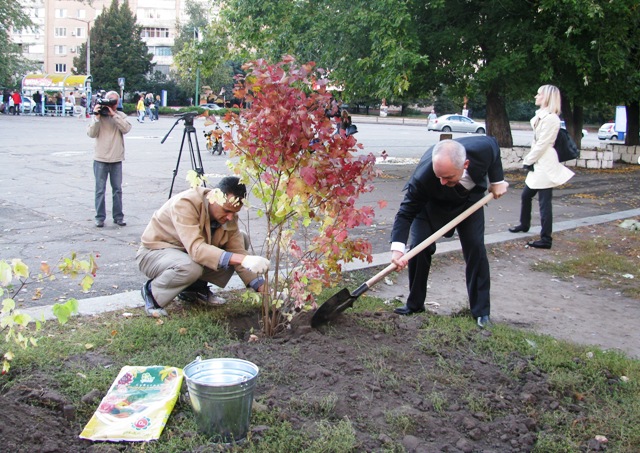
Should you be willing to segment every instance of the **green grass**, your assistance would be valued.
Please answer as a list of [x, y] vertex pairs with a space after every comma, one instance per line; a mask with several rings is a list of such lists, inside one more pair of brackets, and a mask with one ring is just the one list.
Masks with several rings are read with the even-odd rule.
[[[534, 449], [538, 452], [576, 452], [598, 433], [609, 438], [608, 451], [634, 452], [640, 443], [640, 361], [630, 359], [620, 353], [575, 344], [497, 324], [488, 335], [480, 334], [472, 319], [464, 312], [457, 316], [428, 316], [423, 326], [416, 331], [415, 343], [407, 346], [422, 352], [431, 365], [424, 366], [420, 381], [403, 376], [403, 369], [390, 365], [398, 350], [375, 340], [378, 336], [393, 335], [393, 328], [382, 329], [378, 322], [369, 320], [372, 343], [354, 345], [363, 368], [376, 378], [384, 392], [409, 388], [422, 398], [437, 414], [445, 416], [450, 404], [465, 406], [473, 413], [482, 412], [492, 419], [497, 413], [485, 392], [467, 390], [478, 370], [461, 364], [460, 357], [482, 358], [483, 363], [489, 362], [515, 383], [526, 381], [529, 374], [546, 376], [545, 383], [564, 408], [578, 403], [588, 415], [578, 418], [568, 411], [552, 410], [537, 414], [540, 431]], [[93, 389], [105, 392], [122, 366], [171, 363], [185, 366], [199, 355], [204, 359], [223, 355], [225, 346], [237, 342], [226, 316], [246, 316], [252, 310], [235, 303], [220, 310], [192, 309], [159, 321], [144, 317], [139, 309], [131, 319], [115, 313], [88, 318], [74, 318], [65, 326], [47, 322], [38, 347], [17, 351], [10, 374], [0, 377], [3, 390], [27, 380], [35, 374], [48, 376], [65, 396], [77, 405], [77, 419], [85, 423], [95, 410], [95, 403], [83, 404], [79, 399]], [[251, 421], [252, 426], [266, 425], [270, 428], [259, 435], [250, 432], [246, 442], [232, 449], [243, 452], [342, 452], [359, 451], [352, 421], [340, 418], [335, 408], [339, 403], [337, 394], [309, 394], [289, 399], [289, 409], [306, 417], [305, 430], [294, 429], [276, 406], [266, 404], [267, 395], [258, 395]], [[189, 402], [180, 398], [159, 441], [146, 444], [122, 444], [123, 451], [167, 452], [184, 451], [218, 451], [208, 439], [198, 435]], [[418, 422], [401, 411], [384, 413], [389, 432], [399, 436], [414, 433]], [[272, 386], [296, 386], [289, 377], [275, 369], [261, 371], [261, 377]], [[352, 311], [388, 310], [380, 299], [362, 296]], [[293, 353], [303, 358], [306, 345], [301, 341]], [[448, 397], [445, 389], [459, 389], [457, 401]], [[500, 395], [500, 386], [487, 383], [493, 395]], [[324, 333], [328, 337], [340, 333], [330, 326]], [[392, 443], [385, 447], [390, 451], [402, 451], [401, 447]], [[357, 425], [368, 425], [364, 413]]]
[[[615, 237], [597, 237], [584, 240], [578, 240], [573, 243], [576, 249], [572, 254], [576, 257], [555, 261], [539, 261], [532, 266], [533, 270], [544, 272], [566, 279], [574, 276], [578, 276], [595, 280], [608, 287], [618, 287], [625, 296], [636, 298], [640, 298], [640, 286], [637, 282], [639, 261], [637, 244], [640, 239], [637, 232], [623, 230]], [[622, 243], [627, 240], [631, 244], [636, 244], [636, 248], [625, 247], [618, 251], [614, 245]], [[619, 240], [622, 234], [630, 237]], [[628, 278], [628, 274], [633, 276], [636, 278]]]

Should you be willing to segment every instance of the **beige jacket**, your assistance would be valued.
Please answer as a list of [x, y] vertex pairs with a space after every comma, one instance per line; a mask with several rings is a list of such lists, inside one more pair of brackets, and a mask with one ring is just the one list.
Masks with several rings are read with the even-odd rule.
[[[212, 236], [210, 223], [209, 202], [205, 196], [212, 190], [208, 188], [198, 187], [177, 194], [170, 199], [159, 209], [154, 214], [150, 222], [143, 233], [141, 240], [143, 246], [152, 250], [167, 248], [175, 248], [186, 252], [195, 262], [212, 270], [218, 270], [220, 259], [224, 251], [245, 255], [249, 255], [244, 246], [244, 238], [242, 233], [239, 229], [237, 217], [216, 229]], [[237, 264], [235, 270], [246, 285], [259, 276]]]
[[560, 120], [557, 114], [551, 113], [545, 109], [539, 109], [531, 120], [531, 125], [534, 131], [534, 135], [530, 151], [524, 158], [524, 165], [534, 165], [534, 171], [530, 171], [527, 175], [525, 182], [530, 189], [543, 189], [552, 188], [563, 184], [573, 177], [574, 173], [558, 161], [558, 157], [556, 151], [553, 147], [560, 127]]
[[111, 117], [106, 116], [96, 117], [92, 119], [87, 131], [88, 137], [95, 138], [94, 155], [94, 160], [107, 163], [123, 162], [125, 158], [124, 135], [130, 131], [132, 126], [127, 120], [127, 115], [123, 112], [117, 111], [115, 116]]

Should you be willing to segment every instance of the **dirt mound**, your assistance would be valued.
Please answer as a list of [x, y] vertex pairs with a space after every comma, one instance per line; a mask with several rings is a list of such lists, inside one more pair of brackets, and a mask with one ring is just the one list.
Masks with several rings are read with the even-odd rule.
[[[300, 322], [287, 337], [261, 343], [238, 343], [227, 348], [230, 355], [262, 364], [257, 392], [266, 406], [275, 408], [297, 429], [309, 429], [313, 421], [328, 417], [334, 420], [348, 419], [353, 423], [360, 446], [358, 451], [381, 451], [399, 436], [406, 451], [530, 451], [540, 428], [531, 414], [558, 408], [547, 386], [546, 376], [530, 364], [527, 358], [514, 354], [505, 366], [497, 366], [489, 358], [451, 348], [434, 350], [430, 345], [418, 343], [419, 330], [429, 326], [430, 316], [398, 317], [392, 313], [343, 314], [330, 325], [317, 330], [309, 328], [307, 322]], [[491, 333], [473, 330], [464, 341], [474, 342]], [[505, 373], [509, 369], [522, 371], [521, 378], [515, 381]], [[455, 370], [443, 368], [443, 362], [455, 365]]]

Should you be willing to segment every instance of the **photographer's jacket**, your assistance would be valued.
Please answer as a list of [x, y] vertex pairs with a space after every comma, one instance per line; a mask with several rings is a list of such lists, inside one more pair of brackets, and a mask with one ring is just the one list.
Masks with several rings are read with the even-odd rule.
[[124, 161], [124, 134], [128, 133], [132, 126], [127, 120], [127, 116], [124, 112], [117, 111], [113, 117], [107, 116], [95, 116], [92, 120], [87, 131], [88, 136], [95, 139], [94, 160], [99, 162], [112, 163]]

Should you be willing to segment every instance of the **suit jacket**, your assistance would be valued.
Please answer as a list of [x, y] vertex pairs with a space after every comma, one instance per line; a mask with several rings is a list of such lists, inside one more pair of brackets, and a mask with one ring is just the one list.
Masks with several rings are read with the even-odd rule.
[[467, 171], [476, 186], [466, 193], [461, 193], [458, 188], [453, 188], [443, 185], [434, 173], [432, 161], [432, 147], [424, 154], [404, 188], [406, 192], [405, 197], [396, 216], [393, 228], [391, 242], [397, 242], [406, 243], [413, 220], [418, 217], [428, 220], [435, 232], [474, 203], [483, 197], [490, 184], [503, 181], [504, 177], [499, 146], [495, 138], [487, 136], [472, 136], [460, 138], [455, 140], [465, 147], [469, 164]]

